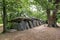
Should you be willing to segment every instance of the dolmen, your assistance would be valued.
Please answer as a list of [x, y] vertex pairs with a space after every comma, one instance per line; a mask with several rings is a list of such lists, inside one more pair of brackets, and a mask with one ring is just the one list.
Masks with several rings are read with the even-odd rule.
[[13, 24], [15, 25], [11, 28], [18, 30], [19, 31], [30, 29], [34, 27], [38, 26], [42, 24], [42, 20], [35, 18], [30, 18], [22, 17], [18, 17], [13, 19], [9, 21], [7, 21]]

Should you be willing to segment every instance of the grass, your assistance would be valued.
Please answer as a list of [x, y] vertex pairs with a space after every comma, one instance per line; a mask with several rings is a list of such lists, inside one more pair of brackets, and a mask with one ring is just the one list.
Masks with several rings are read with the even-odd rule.
[[0, 16], [0, 24], [2, 24], [2, 18]]
[[3, 24], [0, 24], [1, 27]]
[[0, 27], [4, 26], [3, 25], [2, 22], [2, 18], [0, 16]]
[[60, 19], [58, 19], [58, 23], [60, 23]]

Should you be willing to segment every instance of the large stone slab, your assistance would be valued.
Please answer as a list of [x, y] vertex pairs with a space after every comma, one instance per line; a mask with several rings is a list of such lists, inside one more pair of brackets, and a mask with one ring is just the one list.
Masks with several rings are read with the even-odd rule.
[[36, 27], [37, 26], [36, 21], [37, 20], [33, 20], [32, 23], [33, 23], [33, 27]]
[[36, 23], [37, 21], [37, 26], [39, 26], [39, 21], [37, 19]]
[[28, 21], [29, 25], [29, 28], [33, 28], [33, 25], [31, 21]]
[[25, 21], [26, 25], [26, 29], [30, 29], [29, 24], [27, 21]]
[[[19, 23], [14, 22], [16, 23], [12, 23], [14, 24], [13, 29], [22, 30], [20, 31], [25, 30], [31, 28], [29, 27], [29, 23], [26, 21], [22, 21]], [[31, 23], [30, 24], [31, 26]]]
[[41, 21], [39, 21], [39, 25], [41, 25]]
[[26, 30], [27, 28], [26, 22], [22, 21], [21, 22], [16, 24], [16, 28], [14, 29], [21, 30]]

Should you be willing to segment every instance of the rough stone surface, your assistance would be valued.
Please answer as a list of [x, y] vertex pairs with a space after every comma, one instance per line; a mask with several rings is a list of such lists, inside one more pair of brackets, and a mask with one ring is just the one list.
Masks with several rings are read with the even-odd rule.
[[31, 21], [29, 21], [29, 27], [32, 28], [33, 28], [33, 25]]

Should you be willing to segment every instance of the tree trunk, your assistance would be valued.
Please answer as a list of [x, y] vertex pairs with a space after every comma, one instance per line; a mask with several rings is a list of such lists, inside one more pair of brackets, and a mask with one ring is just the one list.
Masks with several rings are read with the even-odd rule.
[[[49, 27], [58, 27], [56, 23], [57, 21], [56, 15], [58, 10], [58, 5], [56, 5], [56, 8], [53, 10], [53, 13], [52, 16], [49, 14], [49, 17], [48, 17], [48, 25]], [[47, 13], [48, 14], [48, 13]], [[47, 16], [48, 16], [48, 15]]]
[[51, 17], [49, 10], [48, 12], [47, 10], [47, 14], [48, 22], [48, 27], [58, 27], [56, 23], [57, 20], [55, 19], [57, 19], [56, 16], [58, 9], [58, 5], [56, 5], [55, 4], [58, 4], [60, 1], [58, 0], [56, 0], [54, 4], [55, 6], [57, 7], [53, 10], [53, 13]]
[[47, 17], [48, 25], [50, 28], [51, 24], [51, 18], [50, 13], [50, 9], [47, 9], [46, 13], [47, 11]]
[[56, 20], [56, 16], [57, 12], [56, 8], [53, 12], [52, 17], [50, 14], [50, 18], [48, 20], [48, 26], [51, 27], [57, 27]]
[[7, 32], [6, 31], [6, 23], [7, 25], [6, 21], [7, 23], [6, 17], [7, 19], [6, 8], [5, 0], [3, 0], [3, 33]]

